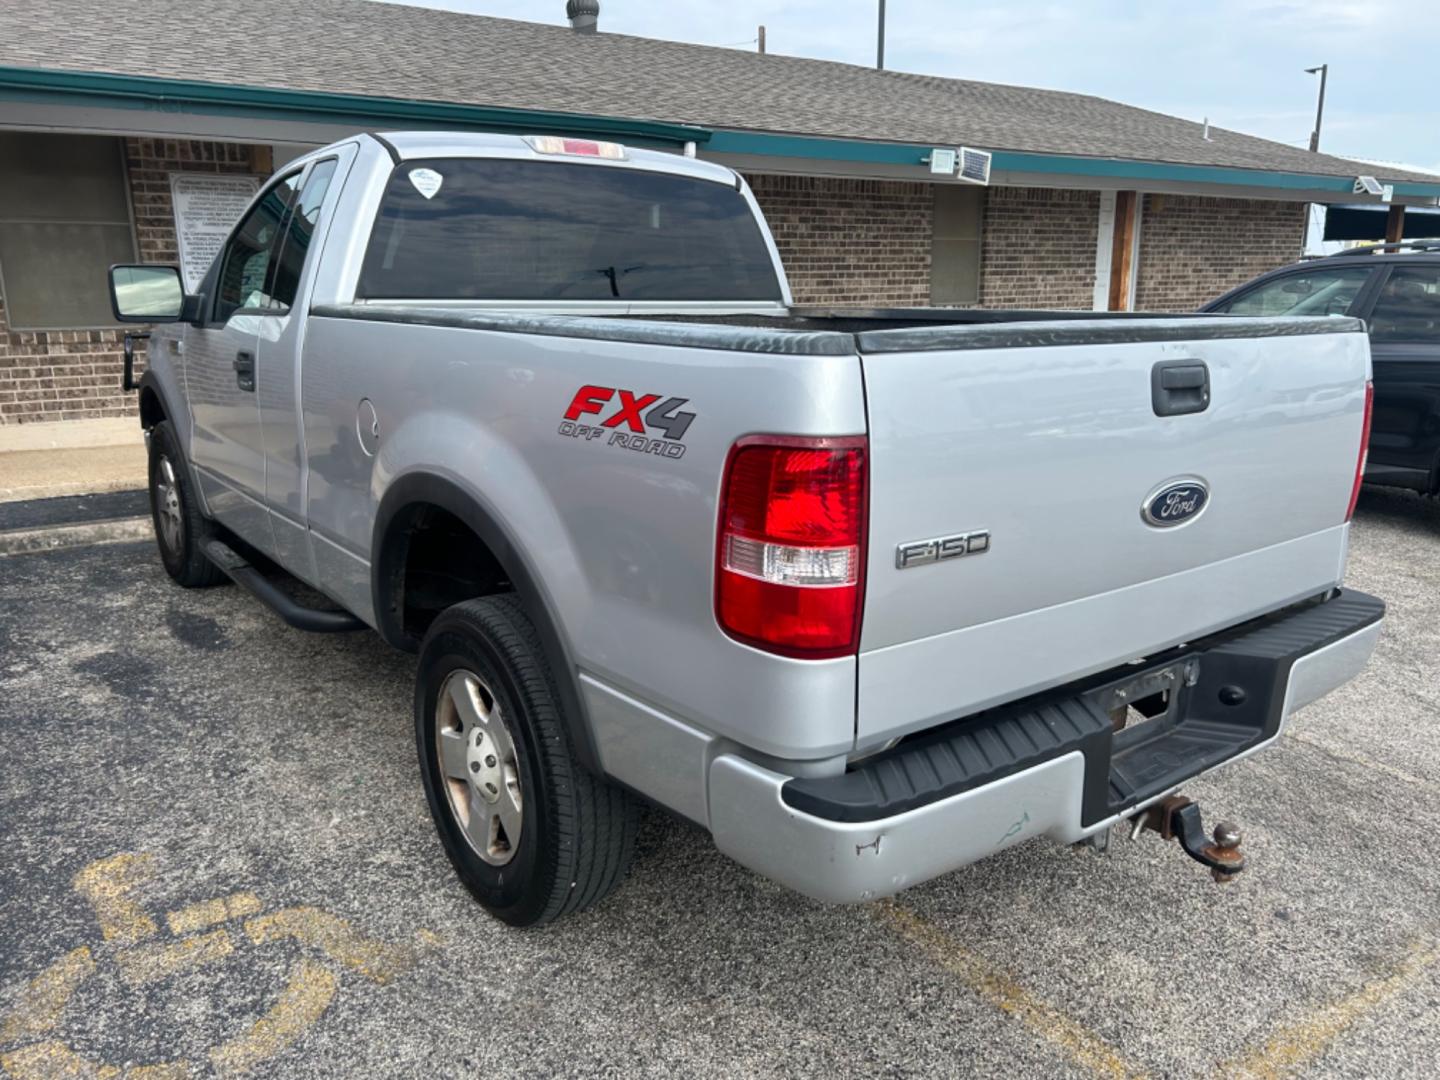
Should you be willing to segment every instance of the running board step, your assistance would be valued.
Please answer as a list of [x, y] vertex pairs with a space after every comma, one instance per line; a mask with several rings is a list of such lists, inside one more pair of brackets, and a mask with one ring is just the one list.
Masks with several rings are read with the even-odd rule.
[[358, 631], [366, 628], [366, 624], [348, 612], [305, 607], [298, 603], [220, 540], [210, 539], [204, 543], [205, 556], [235, 582], [273, 610], [285, 623], [299, 630], [318, 633], [333, 633]]

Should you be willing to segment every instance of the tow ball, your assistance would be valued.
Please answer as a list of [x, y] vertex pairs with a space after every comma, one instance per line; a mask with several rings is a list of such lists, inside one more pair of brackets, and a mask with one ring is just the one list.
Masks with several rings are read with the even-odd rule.
[[1238, 825], [1223, 821], [1216, 825], [1211, 839], [1206, 837], [1199, 805], [1183, 795], [1174, 795], [1147, 809], [1133, 819], [1131, 838], [1135, 840], [1145, 828], [1158, 832], [1163, 840], [1177, 839], [1187, 855], [1210, 869], [1213, 879], [1218, 883], [1228, 883], [1245, 868], [1245, 858], [1240, 849], [1241, 833]]

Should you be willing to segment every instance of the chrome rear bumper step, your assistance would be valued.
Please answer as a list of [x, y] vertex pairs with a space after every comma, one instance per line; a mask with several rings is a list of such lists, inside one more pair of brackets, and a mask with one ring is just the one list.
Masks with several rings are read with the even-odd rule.
[[[1086, 826], [1129, 810], [1195, 775], [1254, 748], [1276, 735], [1286, 711], [1286, 691], [1294, 662], [1383, 619], [1384, 602], [1366, 594], [1347, 589], [1326, 600], [1293, 607], [1154, 658], [1152, 663], [1111, 671], [1057, 691], [955, 721], [868, 758], [840, 776], [790, 779], [783, 787], [783, 799], [792, 809], [833, 822], [878, 821], [977, 788], [1073, 752], [1084, 756], [1085, 776], [1082, 821]], [[1146, 721], [1116, 730], [1114, 704], [1149, 694], [1160, 686], [1169, 686], [1166, 710]]]

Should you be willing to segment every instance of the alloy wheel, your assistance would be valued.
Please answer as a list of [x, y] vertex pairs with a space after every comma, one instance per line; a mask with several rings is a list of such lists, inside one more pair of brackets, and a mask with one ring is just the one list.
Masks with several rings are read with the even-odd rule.
[[166, 549], [171, 552], [179, 552], [182, 547], [184, 527], [175, 472], [169, 457], [163, 454], [157, 460], [154, 487], [156, 522]]
[[499, 701], [487, 684], [474, 673], [460, 668], [446, 676], [438, 695], [436, 725], [436, 754], [450, 808], [469, 845], [486, 864], [501, 866], [509, 864], [520, 844], [523, 822], [523, 802], [515, 745]]

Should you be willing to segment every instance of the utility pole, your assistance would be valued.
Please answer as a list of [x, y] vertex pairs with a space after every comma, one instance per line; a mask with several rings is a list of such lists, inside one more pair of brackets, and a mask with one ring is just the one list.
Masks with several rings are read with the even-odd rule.
[[1310, 152], [1318, 152], [1325, 97], [1328, 68], [1328, 63], [1313, 68], [1305, 69], [1306, 73], [1320, 75], [1320, 83], [1316, 118], [1309, 145]]
[[876, 67], [879, 71], [884, 69], [885, 26], [886, 22], [886, 0], [879, 0], [878, 14], [877, 57]]
[[763, 55], [766, 51], [766, 29], [763, 24], [758, 26], [758, 52]]

